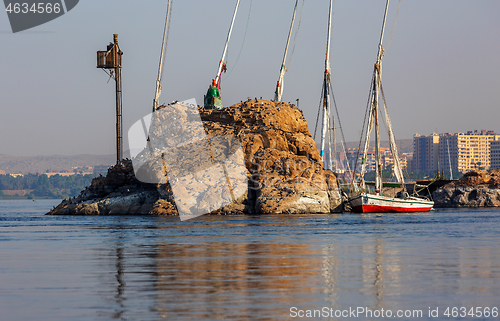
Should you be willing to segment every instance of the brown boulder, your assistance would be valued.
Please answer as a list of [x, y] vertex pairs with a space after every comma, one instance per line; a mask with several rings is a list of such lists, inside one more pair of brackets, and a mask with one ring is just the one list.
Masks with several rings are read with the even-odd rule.
[[477, 170], [471, 171], [465, 174], [457, 181], [446, 185], [440, 188], [433, 193], [433, 197], [436, 207], [500, 207], [500, 169], [488, 171]]

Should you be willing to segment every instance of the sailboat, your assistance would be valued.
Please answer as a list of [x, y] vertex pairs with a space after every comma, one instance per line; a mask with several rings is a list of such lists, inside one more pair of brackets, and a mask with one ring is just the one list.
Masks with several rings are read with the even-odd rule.
[[[374, 67], [374, 71], [371, 92], [371, 99], [368, 112], [369, 118], [367, 131], [364, 146], [359, 185], [353, 182], [353, 190], [349, 196], [349, 204], [353, 211], [365, 213], [380, 212], [416, 212], [429, 211], [434, 206], [434, 202], [429, 200], [408, 195], [406, 189], [400, 161], [398, 154], [395, 137], [385, 103], [385, 99], [382, 100], [382, 104], [383, 110], [380, 110], [379, 98], [381, 93], [384, 99], [381, 85], [382, 63], [382, 59], [384, 55], [384, 49], [382, 45], [387, 15], [389, 4], [389, 0], [387, 0], [385, 10], [376, 62]], [[381, 160], [379, 124], [381, 119], [382, 112], [384, 115], [387, 127], [391, 151], [394, 161], [393, 171], [399, 183], [399, 186], [403, 188], [398, 197], [391, 197], [383, 195], [382, 168]], [[368, 192], [364, 178], [367, 162], [366, 163], [371, 133], [375, 127], [375, 189], [374, 193]]]
[[225, 61], [229, 42], [234, 24], [235, 19], [240, 2], [240, 0], [237, 0], [236, 6], [234, 12], [230, 27], [228, 33], [226, 41], [221, 60], [220, 60], [216, 76], [212, 81], [212, 83], [207, 91], [207, 93], [204, 97], [204, 104], [205, 108], [210, 109], [215, 109], [213, 108], [221, 109], [223, 108], [222, 101], [220, 94], [221, 84], [221, 74], [227, 70]]

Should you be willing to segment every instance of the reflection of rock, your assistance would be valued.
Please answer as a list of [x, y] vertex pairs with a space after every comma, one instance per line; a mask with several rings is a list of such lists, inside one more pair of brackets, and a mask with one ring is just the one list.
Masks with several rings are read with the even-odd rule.
[[[95, 178], [90, 186], [75, 199], [64, 201], [49, 214], [140, 214], [177, 215], [177, 209], [187, 209], [195, 213], [327, 213], [340, 210], [340, 198], [335, 175], [323, 169], [320, 156], [301, 111], [294, 106], [286, 103], [261, 100], [250, 100], [225, 109], [199, 110], [205, 131], [200, 134], [200, 127], [195, 127], [196, 112], [171, 106], [164, 106], [162, 110], [171, 110], [172, 114], [161, 113], [152, 117], [149, 146], [134, 159], [135, 175], [130, 161], [126, 160], [110, 169], [107, 177]], [[183, 141], [172, 144], [168, 135], [184, 137]], [[237, 155], [241, 155], [244, 163], [238, 164]], [[143, 183], [137, 180], [136, 176], [140, 179], [151, 183]], [[141, 166], [135, 166], [138, 159]]]
[[[282, 308], [297, 305], [297, 293], [314, 298], [318, 277], [323, 276], [327, 282], [336, 282], [336, 265], [332, 269], [327, 278], [323, 271], [327, 271], [324, 264], [331, 264], [336, 255], [325, 255], [325, 250], [318, 246], [311, 245], [306, 242], [297, 242], [291, 246], [287, 243], [283, 246], [278, 246], [273, 242], [244, 241], [240, 242], [229, 242], [215, 238], [209, 238], [203, 242], [191, 242], [187, 245], [174, 242], [161, 242], [156, 250], [147, 251], [144, 255], [154, 255], [153, 259], [157, 264], [155, 271], [155, 286], [157, 295], [155, 310], [162, 312], [170, 320], [175, 320], [176, 316], [193, 315], [186, 312], [186, 299], [195, 302], [197, 306], [206, 308], [207, 313], [199, 313], [192, 319], [205, 320], [219, 319], [247, 321], [260, 319], [265, 320], [284, 319], [286, 318], [272, 318], [282, 311], [265, 310], [265, 314], [268, 318], [261, 318], [263, 310], [256, 316], [247, 304], [238, 304], [247, 300], [258, 306]], [[254, 224], [228, 222], [223, 228], [236, 228], [247, 232]], [[265, 306], [260, 302], [266, 302]], [[322, 286], [327, 288], [328, 284]]]
[[500, 169], [489, 171], [472, 171], [464, 175], [460, 180], [446, 185], [440, 188], [433, 193], [433, 198], [435, 202], [435, 207], [496, 207], [500, 206]]

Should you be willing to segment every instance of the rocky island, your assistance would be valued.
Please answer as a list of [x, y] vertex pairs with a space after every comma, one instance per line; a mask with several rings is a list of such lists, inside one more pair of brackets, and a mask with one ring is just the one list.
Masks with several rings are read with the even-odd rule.
[[[207, 137], [233, 137], [240, 142], [244, 157], [248, 187], [244, 193], [232, 202], [210, 213], [215, 214], [251, 214], [256, 213], [271, 214], [318, 213], [340, 212], [341, 208], [341, 199], [335, 174], [328, 170], [324, 170], [321, 159], [315, 143], [309, 132], [307, 122], [300, 110], [292, 104], [258, 99], [248, 100], [224, 109], [212, 109], [198, 108]], [[176, 202], [183, 202], [182, 197], [175, 197], [170, 183], [167, 178], [157, 184], [140, 182], [137, 178], [131, 160], [124, 160], [109, 169], [106, 177], [95, 177], [90, 186], [80, 193], [78, 197], [63, 201], [47, 214], [96, 215], [142, 214], [149, 215], [178, 215]], [[188, 119], [193, 116], [184, 110], [173, 110], [180, 119]], [[211, 193], [216, 196], [219, 186], [210, 186], [202, 193]], [[194, 164], [185, 163], [180, 167], [188, 167]], [[170, 105], [160, 108], [176, 108]]]
[[457, 207], [500, 207], [500, 169], [495, 170], [487, 171], [477, 170], [466, 173], [463, 177], [456, 181], [446, 185], [440, 188], [433, 193], [433, 197], [436, 208]]

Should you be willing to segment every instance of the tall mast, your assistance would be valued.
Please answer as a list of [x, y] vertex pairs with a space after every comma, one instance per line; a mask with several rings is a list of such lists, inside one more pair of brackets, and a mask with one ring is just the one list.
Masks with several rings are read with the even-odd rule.
[[290, 28], [286, 45], [282, 64], [281, 66], [279, 79], [276, 86], [275, 96], [274, 100], [277, 101], [281, 101], [283, 91], [283, 87], [284, 75], [286, 71], [286, 67], [285, 67], [288, 48], [295, 19], [298, 2], [300, 0], [296, 0], [295, 6], [294, 8], [292, 20]]
[[[330, 83], [331, 79], [330, 70], [330, 49], [331, 33], [332, 11], [332, 6], [333, 0], [330, 0], [329, 15], [327, 38], [326, 52], [325, 57], [325, 67], [323, 89], [323, 121], [322, 125], [321, 148], [320, 155], [322, 158], [325, 169], [332, 170], [332, 143], [333, 138], [331, 135], [327, 135], [327, 130], [331, 127], [333, 128], [334, 123], [331, 117], [330, 106]], [[328, 164], [326, 161], [324, 152], [325, 150], [325, 142], [328, 137], [330, 137], [328, 152]], [[329, 122], [332, 121], [332, 124]]]
[[375, 120], [375, 159], [376, 171], [375, 186], [376, 194], [378, 195], [382, 189], [382, 180], [381, 176], [382, 172], [382, 168], [380, 150], [380, 141], [379, 118], [379, 95], [381, 84], [382, 60], [384, 53], [383, 46], [382, 46], [389, 3], [389, 0], [387, 0], [385, 10], [382, 27], [379, 45], [378, 49], [377, 60], [375, 66], [375, 73], [372, 108], [373, 112], [373, 116]]
[[166, 49], [166, 44], [167, 34], [169, 22], [169, 18], [171, 7], [171, 2], [172, 1], [168, 0], [166, 14], [165, 24], [163, 36], [162, 47], [161, 51], [159, 64], [158, 75], [157, 79], [156, 86], [155, 96], [153, 102], [153, 112], [157, 110], [158, 108], [159, 102], [159, 98], [161, 94], [161, 84], [163, 72], [163, 61]]
[[453, 176], [451, 160], [449, 145], [449, 141], [450, 137], [447, 137], [446, 141], [447, 141], [448, 157], [449, 164], [450, 176], [450, 180], [453, 180]]
[[220, 88], [220, 80], [221, 74], [223, 70], [225, 62], [224, 62], [226, 57], [228, 46], [232, 31], [235, 19], [240, 2], [240, 0], [237, 0], [237, 2], [232, 19], [230, 27], [228, 33], [226, 41], [221, 60], [220, 60], [218, 69], [217, 74], [215, 79], [215, 83], [218, 88]]

